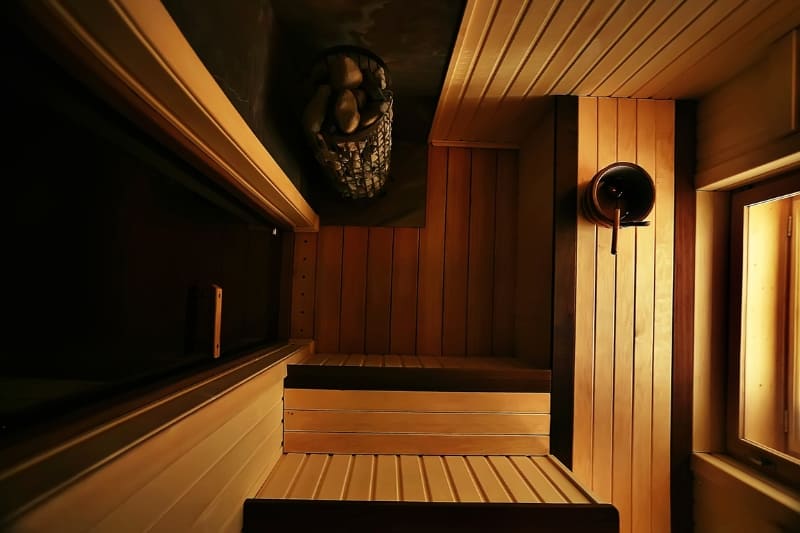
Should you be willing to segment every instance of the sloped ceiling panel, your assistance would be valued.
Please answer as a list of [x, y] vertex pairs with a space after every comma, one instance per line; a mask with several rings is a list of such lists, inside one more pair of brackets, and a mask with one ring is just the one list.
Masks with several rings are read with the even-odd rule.
[[681, 99], [699, 98], [736, 74], [762, 54], [771, 43], [800, 24], [800, 2], [790, 0], [468, 0], [429, 138], [434, 142], [466, 142], [516, 146], [546, 107], [549, 95], [608, 96], [638, 98]]

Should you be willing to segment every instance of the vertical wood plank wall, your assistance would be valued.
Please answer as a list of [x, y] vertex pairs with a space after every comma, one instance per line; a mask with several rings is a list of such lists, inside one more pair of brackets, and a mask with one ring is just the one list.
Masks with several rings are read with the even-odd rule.
[[293, 338], [315, 338], [317, 351], [382, 354], [479, 355], [513, 356], [517, 234], [517, 151], [507, 150], [430, 147], [425, 228], [400, 228], [323, 226], [315, 236], [298, 235], [295, 243], [294, 276], [291, 334]]
[[670, 530], [670, 433], [674, 219], [674, 101], [637, 100], [587, 97], [579, 100], [578, 137], [578, 179], [580, 192], [598, 170], [615, 161], [634, 161], [647, 170], [656, 182], [656, 204], [647, 227], [621, 230], [617, 256], [610, 255], [611, 230], [593, 225], [578, 215], [577, 248], [575, 391], [573, 469], [579, 480], [592, 489], [599, 500], [613, 503], [620, 512], [621, 532], [664, 532]]

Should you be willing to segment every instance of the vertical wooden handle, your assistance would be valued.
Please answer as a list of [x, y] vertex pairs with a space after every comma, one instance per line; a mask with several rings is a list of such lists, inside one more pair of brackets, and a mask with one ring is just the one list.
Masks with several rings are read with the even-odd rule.
[[612, 255], [616, 255], [617, 249], [617, 244], [618, 234], [620, 227], [621, 210], [619, 206], [617, 206], [614, 213], [614, 223], [612, 232], [611, 253]]

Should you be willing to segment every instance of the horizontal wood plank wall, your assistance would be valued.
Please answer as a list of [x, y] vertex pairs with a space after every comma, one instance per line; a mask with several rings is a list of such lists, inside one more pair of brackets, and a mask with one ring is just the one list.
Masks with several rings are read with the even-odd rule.
[[[513, 356], [517, 232], [517, 153], [513, 150], [430, 147], [425, 228], [392, 228], [322, 227], [314, 251], [305, 235], [296, 238], [294, 296], [306, 294], [292, 303], [292, 336], [314, 337], [320, 352], [390, 354]], [[316, 261], [314, 273], [307, 270], [307, 261]], [[306, 330], [311, 323], [315, 329], [310, 336]], [[311, 283], [315, 299], [308, 298]]]
[[613, 503], [620, 511], [621, 532], [670, 531], [670, 488], [669, 483], [672, 350], [672, 305], [674, 222], [674, 101], [581, 98], [579, 102], [578, 179], [581, 192], [597, 170], [617, 160], [635, 161], [650, 173], [656, 184], [656, 205], [649, 218], [651, 226], [621, 231], [617, 256], [610, 255], [610, 230], [593, 226], [580, 215], [578, 219], [575, 381], [575, 395], [573, 467], [578, 479], [590, 487], [600, 500]]
[[55, 494], [11, 524], [9, 531], [52, 531], [67, 532], [100, 531], [203, 531], [236, 532], [242, 530], [242, 501], [255, 495], [282, 454], [283, 426], [283, 380], [289, 359], [278, 364], [196, 411]]
[[455, 455], [450, 456], [309, 454], [289, 453], [284, 456], [258, 494], [259, 498], [338, 500], [414, 501], [423, 502], [557, 503], [587, 504], [596, 502], [557, 460], [549, 456]]
[[289, 452], [451, 454], [474, 454], [543, 455], [549, 451], [550, 395], [546, 393], [435, 392], [287, 389], [285, 399], [285, 450]]

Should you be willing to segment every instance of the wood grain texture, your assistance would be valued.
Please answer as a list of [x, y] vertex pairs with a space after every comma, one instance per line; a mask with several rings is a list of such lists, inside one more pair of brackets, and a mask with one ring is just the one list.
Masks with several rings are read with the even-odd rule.
[[285, 431], [347, 432], [366, 432], [379, 433], [384, 432], [418, 434], [430, 433], [447, 434], [465, 433], [478, 435], [483, 434], [549, 434], [549, 416], [544, 414], [478, 413], [434, 413], [386, 412], [374, 410], [354, 412], [350, 411], [318, 410], [285, 410]]
[[518, 220], [517, 213], [518, 185], [518, 157], [516, 152], [507, 150], [497, 152], [497, 177], [495, 195], [494, 256], [493, 304], [492, 353], [496, 355], [514, 354], [514, 318], [517, 270], [516, 269]]
[[557, 2], [553, 0], [531, 2], [518, 1], [474, 2], [468, 6], [442, 90], [430, 137], [434, 143], [457, 142], [495, 143], [523, 148], [532, 125], [548, 111], [541, 103], [550, 95], [572, 95], [601, 97], [699, 99], [759, 59], [775, 41], [800, 25], [800, 7], [792, 0], [750, 0], [673, 2], [668, 0], [634, 2], [617, 0]]
[[491, 353], [492, 345], [494, 270], [495, 196], [497, 174], [497, 152], [493, 150], [478, 149], [472, 151], [472, 161], [470, 185], [467, 300], [466, 355], [477, 355]]
[[562, 462], [572, 467], [574, 429], [572, 424], [575, 398], [576, 300], [577, 211], [577, 190], [574, 177], [578, 175], [579, 109], [578, 99], [573, 97], [556, 97], [556, 108], [554, 188], [553, 262], [552, 317], [551, 351], [553, 376], [551, 392], [554, 400], [555, 412], [551, 429], [551, 452]]
[[490, 393], [468, 392], [445, 392], [341, 390], [307, 389], [286, 389], [284, 397], [285, 409], [295, 409], [300, 410], [321, 408], [339, 410], [360, 410], [367, 406], [374, 410], [385, 411], [441, 412], [469, 413], [492, 411], [497, 412], [550, 413], [550, 399], [547, 393]]
[[367, 251], [369, 233], [367, 227], [345, 227], [343, 231], [342, 270], [342, 279], [341, 283], [342, 293], [348, 296], [342, 298], [339, 349], [343, 352], [364, 352], [367, 273]]
[[[384, 454], [372, 455], [287, 453], [282, 458], [257, 496], [261, 498], [298, 497], [302, 493], [315, 500], [352, 500], [444, 502], [529, 503], [558, 503], [591, 504], [596, 503], [565, 468], [551, 456], [463, 455], [408, 455]], [[375, 474], [369, 481], [368, 473]], [[369, 484], [372, 489], [363, 489]], [[572, 512], [580, 512], [578, 507]]]
[[394, 242], [391, 311], [390, 352], [398, 354], [412, 354], [416, 352], [417, 301], [418, 286], [419, 242], [419, 230], [415, 228], [396, 228]]
[[420, 232], [420, 250], [419, 265], [417, 331], [417, 354], [441, 355], [442, 309], [442, 300], [444, 265], [445, 216], [447, 184], [448, 148], [432, 147], [429, 150], [425, 227]]
[[8, 527], [12, 531], [51, 531], [124, 530], [193, 530], [236, 531], [225, 525], [240, 519], [242, 499], [255, 495], [282, 453], [282, 380], [285, 375], [284, 361], [203, 406], [152, 435], [35, 505]]
[[[325, 226], [316, 237], [315, 293], [317, 305], [310, 310], [294, 305], [294, 314], [307, 313], [318, 327], [322, 327], [319, 349], [326, 352], [404, 355], [417, 354], [436, 355], [513, 356], [516, 300], [517, 167], [515, 153], [508, 150], [430, 147], [426, 228], [398, 228]], [[527, 352], [536, 354], [537, 363], [547, 367], [549, 359], [545, 349], [537, 348]], [[477, 161], [477, 171], [473, 173], [472, 157]], [[498, 172], [502, 172], [502, 184], [498, 187]]]
[[368, 239], [367, 290], [365, 326], [365, 353], [388, 353], [389, 349], [392, 278], [394, 231], [390, 228], [369, 228]]
[[514, 348], [517, 356], [535, 366], [550, 366], [553, 320], [553, 256], [542, 252], [554, 249], [554, 233], [548, 229], [554, 226], [556, 213], [554, 203], [556, 111], [554, 105], [532, 129], [530, 137], [522, 146], [519, 152], [519, 167], [517, 208], [518, 214], [516, 270], [516, 287], [514, 337]]
[[672, 400], [673, 249], [674, 241], [675, 106], [673, 102], [581, 98], [579, 113], [579, 188], [600, 168], [616, 160], [634, 161], [650, 173], [656, 184], [656, 206], [649, 218], [651, 226], [621, 230], [617, 256], [610, 255], [607, 230], [596, 229], [581, 218], [578, 222], [576, 355], [575, 366], [575, 413], [574, 466], [577, 478], [591, 488], [601, 501], [610, 501], [619, 509], [621, 531], [667, 531], [670, 527], [670, 436]]
[[691, 466], [693, 414], [693, 374], [694, 370], [696, 237], [695, 232], [697, 222], [696, 193], [693, 182], [695, 167], [694, 149], [695, 143], [695, 122], [696, 106], [693, 102], [679, 101], [675, 103], [675, 207], [674, 278], [673, 323], [674, 336], [673, 345], [672, 393], [670, 445], [671, 529], [676, 531], [685, 530], [692, 527], [693, 507]]
[[294, 244], [292, 286], [292, 304], [290, 332], [292, 338], [313, 338], [314, 334], [315, 284], [316, 272], [317, 234], [313, 233], [295, 235]]
[[537, 435], [440, 435], [428, 434], [423, 437], [410, 435], [383, 433], [334, 433], [312, 432], [286, 432], [283, 449], [287, 452], [320, 453], [377, 454], [386, 453], [413, 454], [465, 454], [546, 455], [549, 449], [549, 437]]
[[343, 227], [321, 227], [318, 237], [318, 246], [316, 270], [315, 337], [317, 350], [325, 352], [335, 352], [339, 350], [341, 301], [341, 288]]
[[446, 219], [443, 308], [442, 353], [446, 355], [461, 355], [466, 353], [467, 297], [468, 281], [469, 209], [471, 161], [470, 150], [449, 148]]

